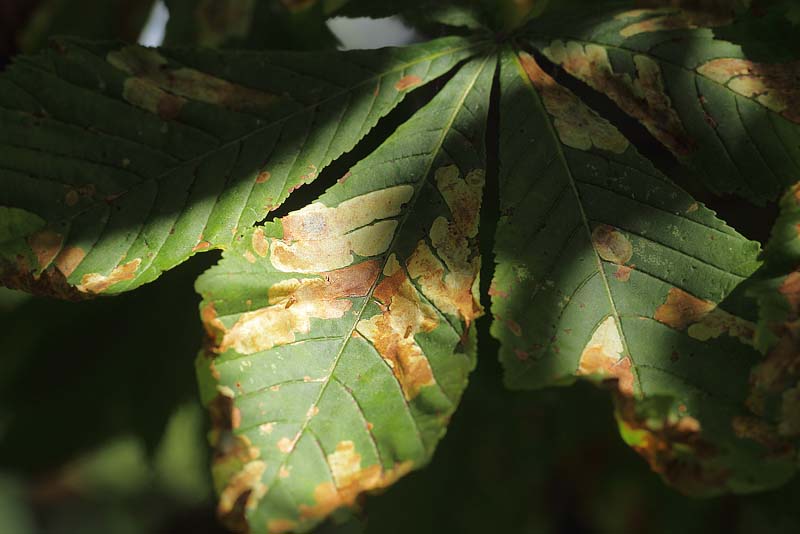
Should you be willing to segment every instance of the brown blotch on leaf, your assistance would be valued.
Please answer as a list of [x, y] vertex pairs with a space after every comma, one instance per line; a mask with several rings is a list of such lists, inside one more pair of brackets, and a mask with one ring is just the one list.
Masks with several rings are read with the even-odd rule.
[[658, 307], [653, 318], [677, 330], [684, 330], [690, 325], [697, 322], [717, 307], [713, 302], [700, 299], [678, 288], [671, 288], [668, 293], [666, 302]]
[[394, 86], [397, 91], [404, 91], [412, 88], [422, 83], [423, 79], [416, 75], [408, 75], [401, 78]]
[[192, 248], [192, 252], [196, 252], [208, 249], [211, 246], [209, 242], [205, 241], [201, 241], [196, 245]]
[[314, 496], [316, 503], [312, 506], [300, 504], [300, 514], [303, 519], [319, 519], [327, 517], [331, 513], [341, 507], [353, 507], [356, 503], [357, 499], [361, 493], [382, 489], [387, 487], [412, 470], [413, 462], [407, 461], [397, 464], [391, 469], [384, 469], [378, 464], [363, 468], [361, 466], [361, 456], [356, 451], [352, 441], [342, 441], [337, 446], [335, 451], [327, 456], [328, 464], [334, 479], [333, 483], [325, 482], [318, 485], [314, 490]]
[[39, 270], [43, 270], [50, 266], [53, 261], [59, 253], [63, 245], [63, 236], [55, 231], [47, 229], [43, 229], [32, 234], [28, 237], [27, 241], [37, 260]]
[[591, 238], [594, 247], [600, 257], [605, 260], [620, 265], [627, 263], [632, 258], [633, 252], [632, 244], [626, 236], [611, 226], [605, 225], [599, 225], [593, 230]]
[[631, 273], [633, 270], [633, 266], [620, 265], [614, 273], [614, 277], [618, 280], [622, 282], [627, 282], [630, 278]]
[[584, 376], [597, 375], [607, 379], [614, 380], [620, 393], [629, 396], [633, 396], [635, 379], [631, 369], [631, 359], [623, 354], [624, 349], [618, 326], [614, 317], [609, 316], [598, 326], [583, 351], [580, 359], [577, 374]]
[[[645, 15], [654, 15], [642, 21], [630, 24], [620, 31], [621, 36], [627, 38], [644, 33], [684, 29], [708, 28], [728, 25], [732, 20], [730, 11], [709, 9], [695, 11], [688, 9], [662, 10], [652, 10], [643, 9], [634, 10], [617, 15], [616, 19], [639, 18]], [[659, 3], [663, 5], [664, 1]]]
[[104, 275], [97, 273], [90, 273], [83, 276], [81, 280], [81, 284], [76, 287], [81, 292], [97, 294], [101, 293], [118, 282], [134, 279], [136, 272], [142, 260], [138, 258], [117, 266], [108, 275]]
[[268, 171], [263, 171], [259, 173], [258, 174], [256, 178], [256, 183], [259, 184], [265, 183], [270, 179], [271, 175], [272, 174]]
[[735, 416], [732, 421], [732, 427], [736, 436], [740, 438], [747, 439], [755, 441], [767, 449], [771, 456], [790, 456], [794, 455], [795, 449], [791, 443], [779, 435], [778, 430], [775, 426], [764, 420], [753, 416]]
[[765, 107], [781, 115], [788, 120], [800, 124], [800, 61], [785, 63], [765, 64], [743, 59], [729, 58], [719, 58], [710, 61], [697, 68], [698, 73], [726, 86], [733, 91], [758, 102]]
[[67, 278], [72, 274], [85, 257], [86, 253], [82, 248], [75, 246], [68, 246], [63, 248], [54, 261], [56, 268]]
[[402, 389], [407, 400], [411, 400], [417, 396], [421, 388], [435, 384], [433, 373], [427, 358], [413, 337], [419, 333], [432, 331], [438, 324], [437, 314], [432, 307], [422, 302], [416, 289], [392, 253], [384, 270], [385, 278], [379, 283], [374, 292], [374, 296], [383, 306], [383, 312], [368, 319], [362, 319], [357, 325], [358, 332], [371, 342], [379, 353], [390, 366]]
[[543, 53], [552, 61], [560, 65], [568, 72], [609, 97], [624, 111], [641, 122], [651, 134], [677, 156], [683, 157], [693, 151], [695, 144], [686, 133], [679, 115], [672, 105], [671, 100], [666, 91], [660, 65], [646, 55], [634, 55], [633, 60], [637, 70], [637, 78], [633, 78], [627, 73], [615, 73], [611, 64], [606, 48], [592, 44], [586, 45], [576, 42], [564, 42], [556, 39]]
[[562, 143], [568, 146], [582, 150], [588, 150], [593, 147], [620, 154], [627, 150], [629, 142], [614, 126], [589, 108], [572, 92], [559, 84], [541, 68], [530, 54], [523, 52], [519, 54], [520, 63], [531, 82], [538, 92], [548, 113], [553, 117], [553, 125], [557, 132]]
[[620, 394], [614, 395], [618, 425], [626, 429], [626, 435], [635, 436], [635, 443], [628, 440], [634, 450], [646, 460], [653, 471], [657, 472], [669, 483], [681, 491], [691, 495], [705, 495], [718, 493], [718, 488], [724, 487], [729, 476], [728, 470], [713, 466], [713, 460], [718, 453], [717, 449], [702, 436], [700, 421], [688, 415], [676, 416], [671, 415], [662, 420], [657, 421], [652, 418], [638, 413], [636, 407], [637, 400], [632, 397]]
[[264, 233], [263, 228], [259, 227], [254, 230], [251, 239], [251, 243], [253, 251], [261, 257], [266, 257], [269, 249], [269, 244], [267, 239]]
[[279, 96], [244, 87], [190, 68], [177, 68], [170, 65], [168, 61], [155, 50], [138, 46], [128, 46], [116, 51], [110, 52], [107, 57], [109, 63], [132, 76], [125, 81], [123, 95], [127, 101], [141, 108], [159, 115], [162, 119], [169, 120], [177, 117], [185, 104], [190, 101], [195, 101], [219, 106], [236, 111], [248, 112], [256, 112], [271, 108], [279, 101]]
[[[295, 341], [297, 334], [307, 334], [311, 328], [311, 319], [331, 319], [340, 318], [353, 306], [349, 298], [365, 296], [378, 277], [380, 267], [377, 261], [372, 260], [326, 273], [322, 277], [282, 280], [269, 289], [269, 306], [242, 314], [234, 325], [223, 334], [220, 344], [214, 350], [220, 354], [232, 348], [241, 354], [250, 354]], [[212, 330], [219, 331], [217, 327], [212, 322]]]

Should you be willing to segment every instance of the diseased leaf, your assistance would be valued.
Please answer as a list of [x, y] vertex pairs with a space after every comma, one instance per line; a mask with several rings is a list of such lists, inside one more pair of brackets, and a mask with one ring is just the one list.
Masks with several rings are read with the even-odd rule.
[[747, 43], [735, 44], [714, 36], [716, 32], [734, 21], [727, 11], [692, 11], [664, 8], [612, 11], [576, 20], [573, 14], [544, 18], [530, 26], [531, 43], [550, 60], [614, 101], [619, 108], [645, 126], [652, 136], [681, 161], [689, 165], [710, 189], [718, 193], [735, 193], [758, 203], [773, 199], [786, 187], [795, 181], [800, 167], [800, 86], [797, 82], [800, 63], [757, 61], [750, 60], [743, 48]]
[[795, 184], [781, 199], [781, 213], [773, 229], [772, 235], [764, 254], [764, 278], [749, 290], [759, 303], [759, 320], [755, 339], [757, 348], [764, 354], [764, 360], [753, 369], [750, 382], [751, 390], [747, 405], [755, 412], [777, 422], [777, 434], [774, 439], [800, 438], [800, 341], [797, 330], [798, 320], [800, 316], [800, 234], [800, 184]]
[[216, 450], [213, 471], [220, 498], [218, 512], [234, 529], [249, 525], [250, 532], [307, 531], [338, 508], [355, 506], [359, 494], [383, 488], [429, 460], [462, 393], [475, 360], [474, 319], [482, 313], [476, 292], [480, 262], [476, 240], [484, 177], [484, 130], [495, 60], [485, 57], [466, 64], [435, 98], [313, 204], [245, 234], [224, 254], [223, 262], [200, 278], [196, 287], [204, 298], [200, 311], [209, 336], [209, 348], [197, 358], [202, 397], [212, 414], [211, 440]]
[[750, 367], [759, 360], [752, 346], [755, 324], [731, 293], [756, 270], [758, 245], [743, 238], [668, 180], [639, 155], [623, 135], [543, 71], [531, 55], [507, 51], [501, 65], [500, 183], [501, 213], [495, 246], [497, 271], [491, 287], [494, 336], [502, 341], [501, 358], [509, 387], [532, 388], [571, 383], [579, 377], [614, 383], [618, 422], [624, 437], [668, 482], [691, 494], [745, 492], [776, 486], [791, 477], [797, 464], [794, 446], [770, 434], [770, 422], [745, 407]]
[[353, 147], [408, 92], [437, 77], [474, 53], [474, 43], [462, 38], [447, 38], [401, 49], [303, 54], [284, 52], [254, 53], [180, 49], [164, 50], [67, 40], [60, 42], [58, 49], [36, 57], [19, 59], [0, 79], [0, 206], [24, 210], [44, 219], [46, 226], [26, 236], [24, 251], [0, 245], [0, 279], [5, 285], [72, 298], [101, 293], [120, 293], [149, 282], [198, 251], [225, 247], [287, 198], [292, 190], [313, 180], [329, 162]]

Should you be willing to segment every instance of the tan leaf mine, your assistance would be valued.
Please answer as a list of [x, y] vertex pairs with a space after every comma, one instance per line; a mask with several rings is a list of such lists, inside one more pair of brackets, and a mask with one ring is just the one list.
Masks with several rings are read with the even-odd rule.
[[411, 199], [414, 189], [411, 185], [400, 185], [369, 193], [345, 201], [335, 207], [328, 207], [318, 201], [282, 218], [283, 239], [272, 240], [270, 248], [270, 261], [276, 269], [286, 272], [297, 272], [308, 273], [328, 271], [350, 265], [354, 258], [353, 254], [365, 257], [374, 256], [387, 251], [399, 222], [388, 218], [399, 215], [403, 204]]
[[404, 91], [412, 88], [422, 83], [424, 81], [419, 76], [413, 75], [407, 75], [400, 79], [395, 85], [395, 89], [398, 91]]
[[656, 10], [640, 9], [618, 14], [615, 19], [639, 18], [645, 15], [656, 15], [639, 22], [633, 23], [625, 27], [620, 31], [620, 35], [626, 38], [643, 33], [684, 29], [694, 29], [706, 27], [717, 27], [729, 24], [732, 20], [730, 14], [713, 10], [698, 11], [686, 10]]
[[38, 266], [40, 270], [46, 269], [54, 260], [61, 250], [63, 243], [63, 236], [57, 232], [47, 229], [43, 229], [32, 234], [28, 237], [27, 241], [37, 260]]
[[677, 330], [686, 330], [689, 336], [702, 342], [726, 334], [746, 344], [752, 344], [756, 326], [750, 322], [733, 315], [719, 308], [712, 302], [700, 299], [678, 288], [671, 288], [668, 293], [666, 301], [656, 309], [654, 319]]
[[104, 291], [115, 284], [122, 281], [134, 279], [136, 272], [142, 260], [138, 258], [117, 266], [108, 275], [104, 275], [97, 273], [92, 273], [86, 274], [82, 277], [80, 285], [76, 286], [80, 292], [97, 294]]
[[84, 259], [86, 254], [84, 250], [80, 247], [68, 246], [63, 249], [54, 260], [54, 263], [57, 269], [67, 278], [74, 272], [77, 267]]
[[677, 156], [685, 156], [693, 150], [694, 144], [686, 133], [680, 118], [666, 93], [660, 65], [646, 55], [634, 55], [633, 60], [637, 70], [637, 76], [635, 80], [627, 73], [618, 73], [614, 72], [605, 47], [592, 44], [584, 45], [578, 42], [565, 42], [556, 39], [542, 52], [552, 61], [560, 65], [568, 72], [608, 96], [624, 111], [641, 122], [651, 134]]
[[591, 238], [593, 246], [601, 258], [619, 265], [623, 265], [631, 260], [633, 253], [632, 245], [626, 236], [611, 226], [605, 225], [600, 225], [594, 228]]
[[275, 95], [237, 85], [222, 79], [188, 68], [171, 68], [169, 62], [155, 50], [136, 46], [127, 46], [120, 50], [110, 52], [107, 57], [109, 63], [132, 76], [124, 82], [123, 97], [133, 105], [159, 115], [162, 119], [169, 120], [178, 116], [183, 106], [190, 100], [223, 107], [236, 111], [260, 111], [271, 107], [280, 99]]
[[626, 151], [629, 144], [627, 140], [614, 126], [591, 110], [573, 93], [559, 84], [540, 68], [533, 57], [522, 51], [519, 55], [520, 62], [528, 77], [539, 93], [545, 107], [554, 120], [553, 124], [561, 140], [565, 145], [582, 150], [587, 150], [593, 147], [620, 154]]
[[431, 242], [437, 251], [435, 255], [425, 241], [421, 240], [407, 262], [408, 275], [417, 281], [423, 294], [441, 311], [462, 318], [468, 326], [484, 312], [474, 294], [474, 286], [480, 270], [480, 259], [468, 242], [477, 236], [480, 209], [485, 176], [482, 169], [473, 170], [462, 179], [456, 166], [445, 166], [435, 172], [435, 181], [452, 214], [452, 221], [439, 217], [435, 220], [430, 231]]
[[222, 353], [232, 348], [241, 354], [250, 354], [295, 341], [296, 335], [308, 333], [311, 327], [311, 319], [330, 319], [341, 318], [352, 306], [351, 297], [364, 297], [375, 282], [380, 270], [379, 262], [371, 260], [327, 273], [323, 277], [302, 279], [288, 279], [277, 283], [269, 289], [269, 306], [243, 314], [227, 332], [216, 317], [216, 313], [203, 313], [203, 321], [212, 333], [223, 332], [221, 341], [215, 352]]
[[733, 91], [741, 95], [755, 100], [767, 108], [796, 123], [800, 123], [800, 61], [777, 64], [765, 64], [743, 59], [727, 58], [719, 58], [710, 61], [697, 68], [698, 73], [726, 86]]
[[334, 479], [334, 483], [326, 482], [318, 485], [314, 490], [315, 506], [300, 505], [301, 518], [310, 519], [327, 517], [333, 511], [341, 507], [352, 507], [361, 493], [387, 487], [409, 472], [414, 462], [406, 461], [395, 465], [392, 469], [384, 470], [381, 465], [377, 464], [364, 468], [361, 467], [361, 456], [356, 451], [352, 441], [342, 441], [337, 446], [335, 451], [327, 456], [328, 464]]
[[577, 374], [582, 376], [599, 375], [605, 378], [617, 378], [617, 386], [620, 393], [631, 397], [634, 392], [634, 378], [631, 368], [631, 361], [629, 357], [623, 355], [624, 348], [617, 323], [613, 316], [608, 316], [597, 328], [581, 354]]
[[384, 271], [385, 278], [379, 283], [374, 292], [374, 296], [383, 306], [383, 312], [368, 319], [363, 319], [357, 323], [357, 331], [372, 343], [378, 352], [390, 366], [402, 389], [406, 399], [410, 400], [417, 396], [421, 388], [435, 384], [433, 373], [428, 360], [414, 338], [417, 333], [433, 331], [439, 322], [435, 312], [429, 305], [422, 302], [417, 291], [398, 262], [393, 253], [387, 261]]

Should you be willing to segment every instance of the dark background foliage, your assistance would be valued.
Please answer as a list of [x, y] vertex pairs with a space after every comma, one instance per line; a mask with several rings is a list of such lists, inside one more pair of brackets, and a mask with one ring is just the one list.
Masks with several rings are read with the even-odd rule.
[[[0, 289], [0, 524], [0, 532], [12, 534], [135, 533], [224, 533], [214, 518], [213, 494], [207, 467], [206, 420], [197, 398], [192, 362], [202, 339], [193, 284], [196, 276], [217, 260], [216, 253], [197, 257], [134, 293], [75, 304], [34, 297]], [[501, 384], [496, 342], [483, 333], [479, 339], [481, 359], [462, 403], [430, 467], [401, 480], [383, 496], [368, 498], [359, 519], [338, 518], [322, 529], [329, 532], [413, 533], [464, 532], [555, 533], [800, 532], [800, 481], [771, 493], [700, 500], [686, 498], [670, 489], [618, 437], [607, 392], [587, 385], [529, 393], [507, 392]], [[152, 1], [0, 0], [0, 69], [19, 51], [33, 51], [45, 45], [47, 35], [62, 33], [89, 37], [135, 40], [144, 23]], [[775, 214], [771, 208], [757, 209], [733, 198], [714, 198], [695, 187], [639, 125], [617, 114], [615, 122], [662, 168], [746, 235], [764, 242]], [[412, 113], [415, 105], [431, 97], [435, 87], [420, 91], [389, 115], [359, 147], [326, 170], [313, 186], [302, 189], [281, 212], [294, 209], [311, 200]], [[278, 16], [284, 29], [320, 31], [310, 41], [286, 39], [286, 47], [331, 46], [336, 42], [317, 14], [297, 19], [287, 10]], [[576, 82], [570, 87], [608, 114], [617, 113], [611, 102]], [[174, 42], [197, 40], [195, 35], [179, 27], [169, 38]], [[497, 208], [488, 202], [483, 231], [491, 231]], [[275, 46], [273, 42], [248, 38], [237, 45], [254, 47]], [[497, 139], [497, 116], [493, 113], [487, 139]], [[481, 275], [485, 286], [491, 278], [488, 271]], [[492, 266], [488, 250], [483, 265]]]

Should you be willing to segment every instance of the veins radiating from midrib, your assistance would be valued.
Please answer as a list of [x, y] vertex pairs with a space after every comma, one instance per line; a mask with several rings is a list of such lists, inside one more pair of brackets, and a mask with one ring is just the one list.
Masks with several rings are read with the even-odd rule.
[[[440, 137], [435, 147], [429, 154], [429, 161], [421, 180], [416, 183], [414, 195], [408, 202], [405, 212], [401, 217], [392, 240], [382, 260], [380, 272], [382, 273], [401, 232], [419, 198], [422, 186], [428, 178], [437, 155], [441, 149], [448, 133], [460, 111], [467, 96], [474, 86], [483, 71], [490, 56], [487, 56], [471, 81], [464, 89], [458, 103], [453, 106], [453, 111], [446, 125], [442, 128]], [[381, 275], [379, 275], [366, 294], [360, 307], [355, 315], [352, 326], [343, 338], [341, 345], [330, 366], [328, 375], [320, 387], [320, 391], [311, 407], [319, 405], [326, 390], [331, 381], [336, 379], [333, 375], [340, 360], [378, 285], [381, 279]], [[286, 453], [278, 469], [268, 483], [266, 487], [271, 487], [275, 482], [281, 467], [285, 467], [295, 448]], [[308, 414], [296, 435], [295, 445], [307, 430], [312, 417]], [[408, 410], [408, 404], [404, 396], [403, 399]], [[372, 439], [375, 439], [371, 431], [368, 431]], [[330, 472], [330, 466], [326, 459], [326, 465]], [[429, 453], [423, 442], [423, 449]], [[416, 424], [416, 420], [411, 416], [412, 421]], [[333, 472], [329, 473], [333, 481]]]
[[[528, 88], [532, 95], [536, 96], [538, 110], [540, 115], [547, 126], [549, 135], [553, 139], [559, 160], [565, 172], [565, 176], [573, 193], [575, 200], [588, 241], [591, 243], [591, 229], [588, 217], [584, 208], [577, 181], [569, 164], [560, 139], [551, 120], [551, 116], [546, 110], [540, 95], [526, 74], [519, 61], [519, 51], [515, 49], [508, 49], [514, 56], [514, 61], [519, 75], [523, 78], [523, 82]], [[631, 353], [622, 325], [607, 275], [604, 268], [603, 261], [592, 245], [591, 252], [595, 260], [596, 270], [600, 274], [608, 300], [612, 316], [614, 317], [623, 347], [624, 354], [631, 358], [632, 368], [636, 376], [636, 387], [641, 393], [641, 385], [637, 368], [634, 357]]]

